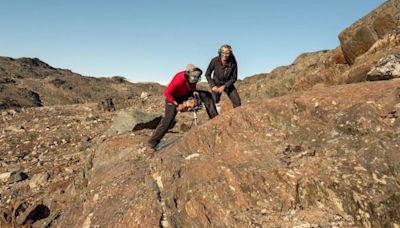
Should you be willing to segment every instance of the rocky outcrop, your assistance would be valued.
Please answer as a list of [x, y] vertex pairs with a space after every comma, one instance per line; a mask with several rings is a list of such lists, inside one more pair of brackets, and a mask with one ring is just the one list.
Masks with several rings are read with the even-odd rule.
[[318, 51], [320, 52], [304, 53], [297, 57], [295, 61], [291, 65], [278, 67], [268, 74], [262, 74], [246, 78], [242, 81], [237, 83], [238, 85], [240, 95], [244, 97], [247, 100], [271, 98], [294, 92], [310, 90], [314, 88], [319, 88], [334, 85], [342, 84], [346, 81], [342, 74], [350, 67], [346, 64], [339, 64], [335, 63], [334, 56], [336, 51]]
[[372, 54], [365, 54], [357, 58], [356, 62], [349, 70], [344, 73], [345, 82], [348, 83], [354, 83], [363, 82], [367, 80], [367, 74], [381, 58], [383, 58], [386, 56], [394, 54], [399, 53], [400, 49], [400, 47], [395, 47], [397, 48], [387, 50], [383, 50], [376, 52]]
[[311, 90], [336, 85], [362, 82], [367, 80], [367, 74], [380, 59], [389, 55], [399, 53], [400, 37], [400, 2], [397, 0], [389, 0], [342, 32], [339, 36], [341, 45], [333, 50], [301, 54], [291, 65], [279, 67], [267, 74], [261, 74], [246, 78], [242, 81], [237, 83], [241, 96], [248, 100], [270, 98], [280, 96], [294, 92]]
[[55, 69], [46, 63], [42, 61], [38, 58], [21, 58], [16, 60], [20, 63], [24, 66], [29, 67], [38, 67], [50, 69]]
[[99, 110], [111, 112], [116, 111], [115, 106], [113, 102], [112, 98], [107, 98], [104, 100], [99, 102], [98, 105]]
[[173, 145], [159, 152], [153, 157], [148, 156], [139, 143], [145, 139], [143, 135], [126, 134], [108, 139], [95, 152], [90, 171], [88, 188], [84, 198], [67, 209], [56, 223], [57, 227], [90, 225], [99, 226], [186, 227], [334, 227], [360, 226], [365, 227], [397, 227], [400, 223], [400, 217], [397, 211], [400, 195], [399, 142], [400, 81], [371, 82], [334, 87], [257, 102], [232, 110], [190, 131]]
[[379, 60], [377, 64], [367, 73], [367, 80], [371, 81], [380, 80], [386, 80], [396, 78], [400, 78], [400, 54], [396, 54], [394, 55], [390, 55], [383, 58]]
[[344, 73], [344, 76], [346, 83], [355, 83], [365, 81], [367, 80], [367, 73], [371, 71], [375, 64], [376, 65], [379, 60], [387, 56], [399, 53], [400, 51], [400, 30], [398, 29], [387, 34], [381, 39], [375, 42], [373, 46], [365, 53], [357, 57], [354, 63], [349, 70]]
[[146, 113], [138, 111], [132, 110], [125, 110], [118, 113], [114, 119], [111, 127], [105, 134], [106, 136], [110, 136], [118, 134], [140, 130], [147, 128], [148, 129], [155, 129], [162, 117], [162, 115], [158, 113]]
[[42, 101], [38, 93], [34, 91], [24, 88], [16, 88], [15, 85], [11, 84], [12, 85], [7, 85], [2, 88], [2, 92], [0, 96], [0, 109], [6, 109], [15, 108], [28, 107], [30, 106], [35, 107], [39, 107], [43, 106]]
[[356, 58], [361, 55], [367, 52], [374, 44], [377, 40], [381, 39], [389, 32], [395, 29], [400, 26], [400, 2], [397, 0], [388, 0], [379, 7], [366, 16], [362, 18], [356, 22], [351, 26], [340, 33], [339, 38], [344, 55], [348, 63], [353, 64]]

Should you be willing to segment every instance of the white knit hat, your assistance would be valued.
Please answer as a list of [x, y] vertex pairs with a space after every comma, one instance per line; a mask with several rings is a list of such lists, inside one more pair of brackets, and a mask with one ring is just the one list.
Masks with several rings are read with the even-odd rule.
[[192, 64], [188, 64], [185, 69], [186, 74], [187, 74], [190, 79], [193, 79], [197, 81], [200, 79], [202, 72], [202, 70], [196, 66]]
[[199, 69], [198, 67], [192, 64], [188, 64], [185, 69], [185, 71], [190, 72], [196, 69], [196, 68]]

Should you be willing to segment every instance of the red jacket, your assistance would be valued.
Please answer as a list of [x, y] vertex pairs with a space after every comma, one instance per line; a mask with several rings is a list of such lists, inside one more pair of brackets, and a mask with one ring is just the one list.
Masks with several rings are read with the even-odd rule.
[[164, 93], [165, 96], [168, 101], [168, 102], [172, 103], [177, 100], [175, 99], [178, 97], [185, 96], [189, 94], [191, 92], [196, 90], [196, 84], [198, 83], [189, 83], [184, 71], [181, 72], [177, 73], [167, 87], [165, 88]]

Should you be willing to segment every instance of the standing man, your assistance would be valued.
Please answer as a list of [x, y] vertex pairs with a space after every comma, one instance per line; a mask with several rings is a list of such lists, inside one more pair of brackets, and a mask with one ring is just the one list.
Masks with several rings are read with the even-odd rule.
[[195, 101], [190, 99], [195, 95], [199, 97], [204, 104], [206, 108], [209, 118], [211, 119], [218, 115], [211, 93], [207, 91], [196, 90], [196, 85], [198, 81], [200, 81], [202, 72], [200, 68], [197, 67], [192, 64], [187, 65], [185, 70], [177, 73], [169, 84], [164, 91], [164, 94], [166, 98], [165, 113], [163, 117], [159, 123], [156, 129], [151, 137], [148, 142], [148, 146], [154, 149], [164, 136], [175, 119], [176, 115], [178, 111], [182, 112], [194, 107], [196, 105]]
[[[219, 55], [213, 58], [210, 63], [208, 67], [205, 75], [210, 86], [215, 104], [217, 104], [217, 108], [219, 105], [220, 97], [223, 91], [227, 94], [233, 105], [233, 109], [241, 105], [241, 101], [238, 93], [234, 85], [237, 80], [237, 63], [232, 51], [231, 45], [225, 44], [220, 47], [218, 53]], [[211, 77], [212, 72], [214, 72], [213, 77]]]

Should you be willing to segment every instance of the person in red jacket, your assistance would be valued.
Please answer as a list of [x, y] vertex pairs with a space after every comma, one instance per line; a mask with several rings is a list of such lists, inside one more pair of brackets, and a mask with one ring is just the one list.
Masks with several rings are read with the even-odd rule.
[[202, 70], [192, 64], [186, 66], [185, 71], [178, 72], [173, 78], [169, 84], [164, 91], [164, 94], [166, 98], [165, 111], [164, 116], [159, 123], [148, 142], [148, 146], [154, 149], [164, 136], [175, 119], [176, 115], [178, 111], [185, 111], [194, 104], [189, 104], [188, 99], [194, 96], [198, 96], [204, 104], [206, 108], [209, 118], [211, 119], [218, 115], [211, 93], [207, 91], [197, 90], [196, 87], [197, 82], [201, 79]]

